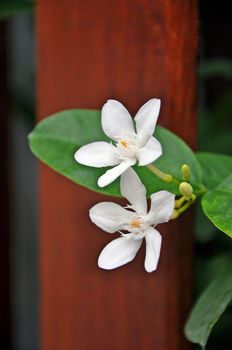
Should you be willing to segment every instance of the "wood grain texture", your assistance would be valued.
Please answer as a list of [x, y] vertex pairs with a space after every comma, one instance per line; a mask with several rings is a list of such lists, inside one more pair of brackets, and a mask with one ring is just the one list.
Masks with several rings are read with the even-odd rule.
[[[163, 237], [162, 252], [158, 272], [150, 274], [145, 273], [143, 266], [144, 250], [140, 251], [134, 262], [114, 271], [104, 271], [97, 268], [97, 258], [103, 246], [113, 238], [97, 228], [88, 220], [88, 209], [97, 202], [109, 199], [73, 184], [44, 166], [40, 167], [40, 245], [41, 287], [41, 330], [43, 350], [62, 350], [66, 349], [89, 350], [95, 349], [132, 350], [136, 349], [177, 350], [187, 349], [188, 345], [183, 336], [183, 324], [188, 311], [191, 299], [192, 269], [192, 244], [191, 215], [187, 213], [179, 220], [160, 227]], [[37, 7], [38, 77], [38, 114], [40, 119], [51, 113], [68, 108], [100, 108], [107, 98], [120, 99], [133, 114], [150, 97], [161, 97], [162, 109], [159, 123], [175, 131], [193, 146], [195, 142], [196, 116], [195, 94], [196, 90], [197, 18], [197, 0], [169, 0], [98, 0], [59, 0], [55, 1], [39, 0]]]

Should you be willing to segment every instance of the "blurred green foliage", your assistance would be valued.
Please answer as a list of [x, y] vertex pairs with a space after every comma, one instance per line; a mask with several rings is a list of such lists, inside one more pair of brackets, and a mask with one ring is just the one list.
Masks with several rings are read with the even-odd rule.
[[[200, 106], [198, 123], [199, 127], [198, 132], [198, 146], [199, 150], [203, 151], [232, 154], [232, 148], [231, 133], [232, 129], [231, 125], [232, 115], [232, 86], [222, 94], [218, 98], [210, 107], [205, 103], [204, 105]], [[204, 88], [206, 80], [218, 77], [229, 80], [232, 79], [232, 60], [214, 60], [205, 60], [200, 64], [199, 69], [200, 87], [200, 91]]]
[[[232, 240], [221, 233], [203, 214], [198, 203], [196, 210], [196, 215], [195, 234], [197, 247], [196, 251], [195, 296], [199, 298], [194, 307], [188, 326], [187, 334], [189, 338], [197, 343], [204, 345], [216, 321], [222, 316], [222, 321], [217, 323], [208, 342], [207, 349], [211, 350], [226, 349], [232, 348], [232, 338], [230, 330], [232, 322], [232, 311], [230, 305], [224, 313], [225, 306], [228, 306], [232, 295], [225, 293], [231, 288], [230, 265], [227, 260], [231, 258], [232, 244]], [[210, 59], [200, 62], [199, 69], [199, 85], [200, 99], [198, 125], [198, 150], [203, 151], [231, 154], [232, 150], [232, 87], [231, 83], [232, 75], [232, 60], [226, 59]], [[213, 84], [217, 85], [218, 79], [222, 81], [226, 81], [226, 88], [221, 92], [216, 100], [209, 104], [206, 100], [205, 92], [209, 81]], [[221, 303], [221, 299], [216, 297], [219, 286], [217, 281], [224, 291], [227, 298], [226, 302]], [[215, 309], [220, 310], [214, 318], [210, 318], [210, 310], [214, 311]], [[222, 269], [227, 269], [227, 273], [220, 276]], [[203, 304], [206, 304], [209, 314], [203, 308]], [[204, 315], [200, 314], [204, 310]], [[200, 315], [201, 320], [197, 319]]]
[[0, 3], [0, 20], [5, 19], [7, 19], [13, 16], [25, 13], [26, 12], [31, 11], [34, 7], [34, 1], [26, 0], [1, 0]]
[[217, 76], [221, 78], [232, 79], [232, 63], [230, 59], [210, 59], [212, 60], [207, 60], [203, 61], [200, 63], [198, 72], [199, 74], [199, 79], [203, 80], [209, 78], [213, 78], [217, 77]]

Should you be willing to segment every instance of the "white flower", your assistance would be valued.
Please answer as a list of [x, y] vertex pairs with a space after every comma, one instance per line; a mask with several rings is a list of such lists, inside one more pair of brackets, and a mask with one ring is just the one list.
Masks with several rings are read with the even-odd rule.
[[[130, 167], [121, 177], [121, 193], [131, 204], [124, 208], [119, 205], [112, 202], [104, 202], [97, 204], [90, 209], [90, 218], [92, 222], [105, 231], [109, 233], [120, 232], [122, 236], [112, 241], [104, 248], [99, 257], [98, 262], [98, 266], [104, 269], [113, 269], [123, 265], [133, 260], [139, 249], [145, 237], [146, 245], [145, 270], [149, 272], [156, 270], [159, 258], [161, 246], [161, 235], [153, 226], [169, 221], [174, 208], [175, 195], [167, 191], [160, 191], [151, 195], [151, 206], [148, 213], [147, 209], [146, 190], [135, 171]], [[125, 233], [126, 230], [130, 233]]]
[[105, 187], [111, 183], [131, 166], [137, 162], [141, 166], [148, 165], [162, 155], [162, 149], [160, 143], [152, 136], [154, 132], [160, 108], [160, 99], [151, 99], [140, 108], [135, 117], [136, 133], [135, 130], [133, 120], [126, 108], [119, 102], [115, 100], [108, 100], [102, 108], [102, 117], [101, 121], [103, 130], [106, 135], [114, 141], [114, 144], [101, 141], [88, 144], [80, 148], [75, 154], [76, 161], [85, 165], [100, 168], [110, 166], [115, 166], [109, 170], [98, 179], [98, 187]]

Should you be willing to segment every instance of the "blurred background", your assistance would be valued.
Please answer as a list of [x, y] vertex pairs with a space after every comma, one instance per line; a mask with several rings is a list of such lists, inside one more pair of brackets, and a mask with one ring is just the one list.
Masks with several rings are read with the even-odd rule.
[[[0, 190], [1, 198], [0, 205], [1, 233], [0, 256], [0, 271], [2, 279], [0, 286], [0, 348], [8, 350], [40, 350], [38, 316], [39, 294], [38, 271], [37, 194], [36, 161], [28, 149], [27, 136], [35, 123], [35, 78], [36, 56], [34, 28], [34, 6], [32, 1], [8, 1], [0, 0], [0, 159], [1, 163], [0, 180]], [[229, 1], [219, 1], [201, 0], [199, 4], [200, 16], [200, 37], [198, 73], [199, 82], [198, 95], [199, 106], [198, 119], [198, 150], [232, 154], [232, 47], [231, 43], [232, 31], [232, 22]], [[200, 211], [196, 209], [195, 246], [195, 272], [194, 297], [196, 298], [212, 279], [225, 255], [232, 247], [232, 240], [219, 232], [203, 216]], [[207, 349], [232, 349], [232, 308], [229, 307], [212, 332]]]

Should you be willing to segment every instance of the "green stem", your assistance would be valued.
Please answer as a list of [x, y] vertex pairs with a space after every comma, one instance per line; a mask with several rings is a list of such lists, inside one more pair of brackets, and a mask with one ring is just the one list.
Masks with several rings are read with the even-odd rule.
[[183, 206], [178, 209], [177, 210], [177, 211], [179, 215], [181, 214], [189, 208], [194, 202], [193, 200], [190, 200], [183, 205]]
[[186, 197], [184, 196], [182, 196], [182, 197], [176, 200], [175, 201], [175, 208], [177, 209], [181, 207], [184, 203], [186, 201]]
[[153, 164], [149, 164], [148, 166], [147, 164], [147, 168], [158, 177], [165, 182], [170, 183], [172, 182], [178, 184], [180, 183], [175, 179], [174, 179], [172, 175], [162, 172], [160, 169], [156, 168]]
[[[195, 201], [195, 199], [191, 199], [187, 201], [184, 205], [177, 209], [174, 209], [173, 213], [171, 217], [172, 220], [177, 218], [191, 206]], [[182, 196], [181, 199], [183, 198]]]

